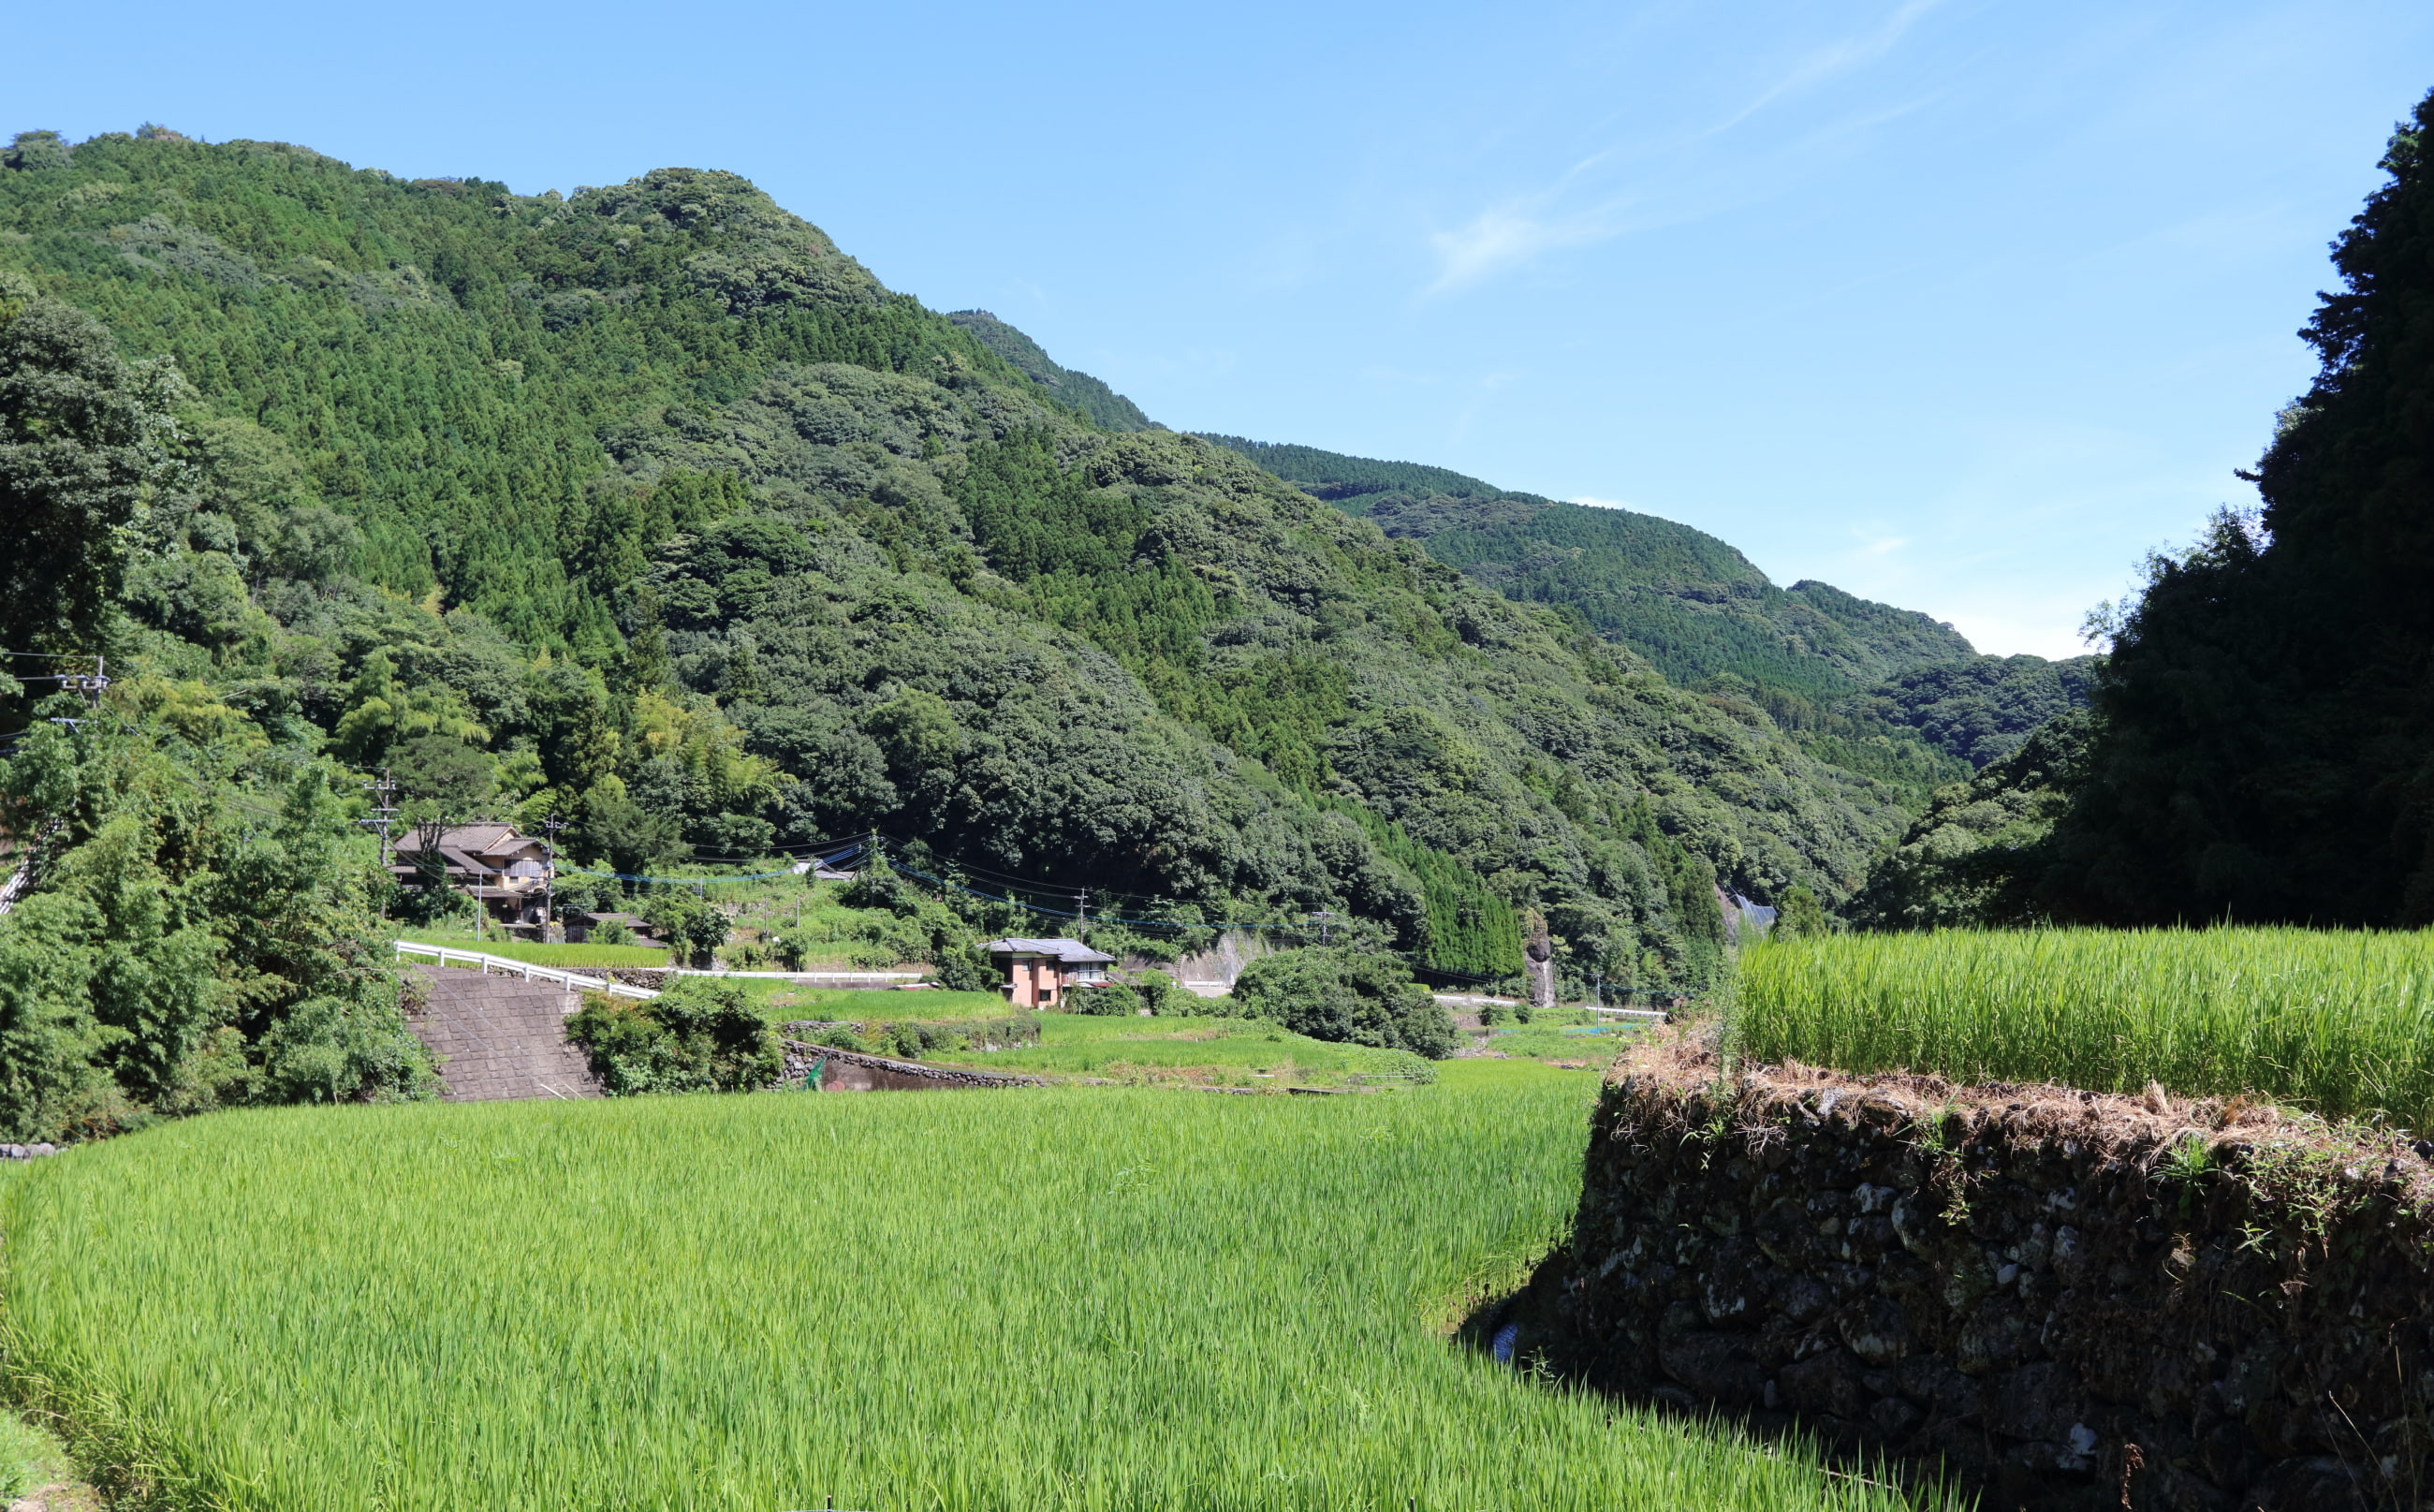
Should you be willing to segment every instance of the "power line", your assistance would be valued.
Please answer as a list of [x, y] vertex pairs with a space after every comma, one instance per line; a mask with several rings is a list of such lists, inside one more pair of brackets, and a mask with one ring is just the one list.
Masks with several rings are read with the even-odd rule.
[[711, 884], [748, 882], [797, 875], [791, 868], [779, 871], [725, 876], [700, 877], [665, 877], [561, 865], [556, 869], [589, 876], [616, 878], [620, 880], [687, 886], [697, 886]]

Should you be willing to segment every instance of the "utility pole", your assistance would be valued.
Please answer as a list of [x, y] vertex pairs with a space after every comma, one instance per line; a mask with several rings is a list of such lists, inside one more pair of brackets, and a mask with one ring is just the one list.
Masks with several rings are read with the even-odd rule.
[[[382, 865], [385, 876], [389, 876], [392, 863], [390, 822], [398, 811], [391, 799], [396, 787], [390, 777], [389, 768], [385, 765], [377, 781], [366, 780], [361, 785], [373, 796], [373, 816], [356, 821], [360, 824], [374, 828], [380, 839]], [[380, 916], [386, 920], [386, 894], [384, 894]]]
[[[89, 676], [73, 673], [60, 675], [59, 679], [62, 691], [75, 690], [83, 696], [89, 711], [97, 712], [100, 696], [111, 683], [105, 670], [105, 658], [96, 654], [94, 672]], [[74, 727], [80, 721], [54, 717], [51, 722]]]
[[372, 795], [373, 816], [355, 822], [375, 829], [381, 842], [383, 866], [385, 870], [391, 865], [391, 837], [389, 832], [390, 821], [398, 811], [392, 800], [396, 786], [390, 776], [388, 767], [385, 764], [377, 780], [364, 780], [360, 786]]
[[1088, 888], [1077, 891], [1075, 898], [1077, 906], [1075, 926], [1077, 938], [1082, 937], [1087, 930], [1087, 900]]
[[1320, 910], [1316, 917], [1321, 923], [1322, 933], [1322, 947], [1330, 944], [1332, 910]]
[[105, 658], [96, 654], [94, 673], [90, 678], [71, 675], [61, 679], [63, 687], [73, 687], [83, 694], [89, 709], [97, 710], [99, 697], [111, 682], [105, 672]]
[[560, 816], [553, 811], [544, 819], [544, 847], [545, 850], [543, 942], [549, 939], [549, 928], [556, 919], [554, 899], [555, 862], [556, 853], [555, 838], [565, 823]]

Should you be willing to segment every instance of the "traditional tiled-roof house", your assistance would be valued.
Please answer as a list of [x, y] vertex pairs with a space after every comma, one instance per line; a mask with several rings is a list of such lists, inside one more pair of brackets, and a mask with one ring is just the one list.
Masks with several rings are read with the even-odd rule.
[[[544, 912], [552, 872], [548, 847], [542, 839], [519, 834], [511, 825], [496, 821], [446, 827], [437, 833], [435, 849], [444, 863], [447, 885], [475, 899], [503, 926], [538, 928], [546, 922]], [[422, 832], [414, 830], [396, 841], [392, 873], [405, 885], [419, 885], [424, 881]]]
[[1011, 937], [988, 942], [985, 948], [1007, 972], [1006, 991], [1013, 1005], [1022, 1007], [1054, 1006], [1062, 1003], [1072, 988], [1106, 981], [1106, 969], [1116, 958], [1072, 939]]

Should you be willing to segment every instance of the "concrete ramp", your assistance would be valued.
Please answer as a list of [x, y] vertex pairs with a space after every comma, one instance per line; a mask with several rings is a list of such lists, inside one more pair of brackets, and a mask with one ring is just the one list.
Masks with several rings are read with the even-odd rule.
[[415, 966], [411, 971], [427, 985], [427, 1006], [409, 1020], [412, 1029], [438, 1059], [447, 1101], [595, 1097], [603, 1095], [583, 1051], [566, 1040], [563, 1022], [575, 1005], [574, 994], [562, 986], [460, 969]]

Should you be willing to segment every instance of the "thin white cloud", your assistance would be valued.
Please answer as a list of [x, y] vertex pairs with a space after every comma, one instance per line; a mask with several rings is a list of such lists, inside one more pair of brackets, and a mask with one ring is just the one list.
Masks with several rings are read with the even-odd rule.
[[1629, 200], [1608, 202], [1570, 215], [1546, 215], [1540, 212], [1555, 197], [1551, 194], [1513, 200], [1483, 213], [1466, 225], [1453, 232], [1432, 233], [1430, 239], [1439, 260], [1441, 273], [1426, 292], [1438, 295], [1473, 284], [1509, 267], [1531, 261], [1545, 251], [1603, 241], [1636, 229], [1650, 229], [1654, 222], [1634, 223], [1627, 215]]
[[1603, 508], [1627, 509], [1631, 507], [1623, 501], [1579, 494], [1572, 497], [1569, 502], [1584, 506]]
[[1712, 129], [1710, 135], [1742, 123], [1775, 101], [1865, 65], [1884, 56], [1918, 20], [1940, 4], [1942, 0], [1907, 0], [1876, 30], [1863, 36], [1844, 39], [1817, 49], [1795, 64], [1782, 78], [1753, 99], [1749, 104]]
[[1887, 537], [1866, 542], [1861, 549], [1869, 556], [1884, 556], [1910, 544], [1909, 539], [1902, 537]]
[[[1661, 209], [1644, 190], [1615, 193], [1584, 206], [1568, 205], [1579, 185], [1625, 149], [1612, 146], [1576, 162], [1542, 189], [1508, 197], [1453, 230], [1431, 232], [1428, 239], [1438, 265], [1438, 275], [1424, 292], [1432, 297], [1467, 287], [1553, 250], [1594, 244], [1630, 233], [1695, 219], [1759, 192], [1747, 174], [1709, 176], [1693, 190], [1670, 196]], [[1881, 25], [1862, 35], [1845, 38], [1810, 52], [1744, 105], [1717, 123], [1678, 139], [1657, 156], [1673, 159], [1703, 140], [1722, 135], [1780, 101], [1881, 59], [1940, 0], [1906, 0]], [[1827, 128], [1822, 136], [1842, 136], [1915, 109], [1915, 101]]]

